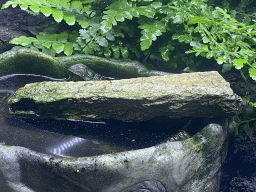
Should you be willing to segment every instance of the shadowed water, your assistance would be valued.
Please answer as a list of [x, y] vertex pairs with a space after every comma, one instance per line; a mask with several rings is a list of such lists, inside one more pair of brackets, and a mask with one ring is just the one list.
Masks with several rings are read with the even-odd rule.
[[43, 81], [64, 81], [36, 75], [19, 75], [12, 75], [0, 77], [0, 142], [4, 143], [7, 145], [22, 146], [42, 153], [66, 157], [77, 157], [90, 156], [136, 149], [146, 148], [160, 143], [179, 130], [191, 124], [190, 118], [176, 119], [170, 119], [166, 117], [157, 117], [152, 120], [138, 123], [125, 123], [117, 120], [91, 121], [68, 121], [49, 119], [26, 119], [8, 114], [9, 109], [7, 103], [8, 99], [18, 88], [23, 86], [28, 83]]

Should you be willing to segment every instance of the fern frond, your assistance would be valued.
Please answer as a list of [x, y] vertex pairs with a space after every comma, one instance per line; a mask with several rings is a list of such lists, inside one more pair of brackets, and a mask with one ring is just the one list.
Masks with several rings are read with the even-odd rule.
[[108, 10], [103, 12], [104, 13], [103, 20], [101, 23], [101, 30], [105, 33], [109, 30], [114, 26], [117, 25], [117, 22], [124, 22], [126, 18], [127, 19], [132, 20], [134, 16], [135, 17], [144, 16], [152, 19], [156, 13], [155, 9], [156, 9], [162, 5], [162, 3], [160, 2], [155, 2], [150, 4], [146, 6], [134, 6], [132, 2], [127, 2], [127, 0], [119, 0], [121, 1], [116, 1], [106, 8]]
[[92, 11], [91, 9], [91, 5], [88, 4], [91, 2], [85, 2], [83, 3], [79, 1], [74, 1], [70, 2], [70, 0], [14, 0], [12, 1], [7, 1], [2, 7], [2, 9], [7, 8], [10, 6], [15, 7], [19, 5], [22, 10], [26, 10], [29, 9], [34, 12], [37, 13], [41, 12], [43, 14], [47, 17], [52, 16], [56, 22], [60, 23], [63, 19], [68, 25], [74, 25], [76, 21], [83, 28], [87, 28], [90, 24], [86, 21]]
[[32, 37], [28, 37], [22, 36], [15, 38], [10, 41], [10, 44], [20, 45], [29, 47], [33, 46], [38, 48], [44, 50], [44, 49], [48, 51], [52, 49], [58, 54], [62, 52], [63, 52], [67, 55], [72, 55], [74, 46], [75, 43], [74, 43], [73, 39], [75, 39], [79, 36], [77, 31], [70, 32], [66, 31], [59, 34], [50, 34], [40, 33], [35, 37], [37, 38]]

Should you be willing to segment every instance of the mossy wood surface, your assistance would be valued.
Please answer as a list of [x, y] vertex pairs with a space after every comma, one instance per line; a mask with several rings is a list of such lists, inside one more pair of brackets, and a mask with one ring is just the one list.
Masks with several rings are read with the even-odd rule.
[[45, 82], [28, 84], [24, 87], [19, 89], [9, 101], [13, 113], [27, 115], [33, 117], [49, 117], [59, 119], [106, 119], [113, 118], [125, 121], [141, 121], [150, 119], [156, 116], [168, 116], [172, 118], [190, 117], [232, 116], [240, 112], [241, 106], [241, 100], [231, 89], [229, 83], [224, 80], [217, 71], [211, 72], [203, 72], [165, 76], [156, 76], [127, 79], [108, 81], [65, 82]]

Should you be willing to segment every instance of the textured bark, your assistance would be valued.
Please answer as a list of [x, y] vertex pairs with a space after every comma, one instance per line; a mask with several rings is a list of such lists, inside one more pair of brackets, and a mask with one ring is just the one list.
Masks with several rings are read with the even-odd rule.
[[213, 71], [211, 72], [203, 72], [173, 75], [169, 76], [157, 76], [107, 81], [57, 82], [45, 82], [29, 84], [18, 90], [15, 94], [9, 101], [12, 113], [35, 117], [49, 117], [59, 119], [82, 119], [86, 120], [97, 119], [106, 119], [113, 118], [125, 121], [141, 121], [150, 119], [156, 116], [160, 116], [164, 115], [172, 118], [185, 117], [202, 117], [225, 116], [232, 116], [240, 112], [241, 108], [241, 98], [233, 93], [228, 82], [226, 82], [218, 72]]

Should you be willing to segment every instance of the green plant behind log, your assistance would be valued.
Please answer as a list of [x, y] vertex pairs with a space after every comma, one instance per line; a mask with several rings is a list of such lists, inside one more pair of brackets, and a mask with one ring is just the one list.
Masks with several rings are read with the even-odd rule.
[[[58, 23], [63, 20], [69, 25], [74, 25], [76, 22], [80, 27], [80, 31], [66, 31], [59, 34], [50, 34], [42, 32], [33, 37], [21, 37], [13, 39], [10, 43], [26, 46], [33, 46], [49, 52], [53, 50], [57, 53], [63, 52], [67, 55], [79, 53], [109, 57], [114, 56], [117, 60], [121, 57], [126, 58], [131, 58], [131, 54], [135, 54], [138, 58], [144, 52], [151, 56], [160, 54], [164, 61], [169, 61], [171, 52], [181, 44], [186, 44], [192, 46], [191, 50], [186, 51], [186, 53], [195, 53], [196, 56], [200, 55], [208, 59], [213, 58], [221, 65], [224, 72], [229, 70], [233, 67], [239, 70], [244, 66], [248, 66], [249, 74], [252, 79], [256, 80], [255, 46], [256, 42], [256, 24], [250, 25], [250, 18], [247, 16], [242, 24], [234, 19], [235, 15], [235, 11], [230, 15], [224, 10], [218, 7], [214, 8], [206, 4], [206, 0], [182, 0], [178, 1], [142, 0], [118, 0], [98, 9], [95, 6], [93, 0], [83, 1], [57, 0], [14, 0], [5, 2], [2, 8], [20, 5], [21, 9], [25, 10], [29, 9], [34, 12], [40, 12], [47, 16], [51, 15]], [[185, 71], [191, 71], [188, 67]]]

